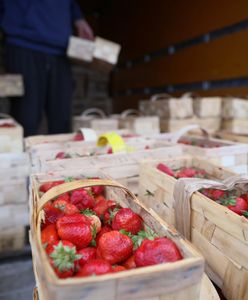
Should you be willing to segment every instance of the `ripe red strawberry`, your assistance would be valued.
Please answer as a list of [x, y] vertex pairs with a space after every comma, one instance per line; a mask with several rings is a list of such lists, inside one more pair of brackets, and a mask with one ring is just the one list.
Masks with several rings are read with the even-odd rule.
[[73, 139], [73, 141], [83, 141], [84, 139], [84, 137], [82, 133], [80, 132], [78, 133], [76, 133]]
[[162, 172], [168, 174], [166, 175], [172, 176], [174, 177], [175, 175], [172, 169], [169, 168], [169, 167], [162, 163], [159, 163], [156, 168]]
[[[85, 221], [85, 218], [88, 218], [82, 215], [78, 214], [74, 215], [66, 215], [60, 218], [57, 222], [57, 228], [59, 237], [64, 240], [67, 240], [74, 244], [77, 248], [77, 249], [81, 249], [88, 246], [92, 240], [92, 233], [90, 225], [88, 220]], [[84, 219], [84, 220], [79, 221], [79, 217], [83, 217]]]
[[130, 256], [123, 264], [123, 266], [127, 269], [132, 269], [136, 268], [135, 257], [134, 255]]
[[[104, 186], [94, 186], [90, 188], [92, 189], [91, 190], [95, 197], [96, 196], [103, 194], [104, 190]], [[94, 177], [91, 179], [99, 179], [99, 177]]]
[[135, 257], [135, 262], [138, 268], [139, 267], [154, 265], [169, 262], [174, 262], [183, 258], [181, 253], [177, 246], [173, 241], [169, 239], [164, 237], [165, 238], [156, 238], [153, 240], [144, 239], [141, 245], [138, 249], [137, 249], [134, 255]]
[[58, 152], [55, 157], [55, 159], [65, 159], [66, 157], [66, 153], [64, 152]]
[[248, 211], [248, 203], [244, 199], [240, 197], [235, 197], [237, 198], [231, 198], [223, 201], [222, 204], [226, 206], [227, 206], [227, 208], [231, 210], [237, 214], [240, 215], [244, 215], [244, 212], [247, 211]]
[[44, 192], [44, 193], [46, 192], [53, 187], [61, 184], [64, 183], [64, 180], [58, 180], [60, 181], [47, 182], [42, 184], [39, 189], [40, 192]]
[[49, 255], [51, 259], [50, 260], [51, 264], [54, 269], [55, 272], [59, 278], [67, 278], [72, 276], [75, 270], [75, 263], [82, 257], [76, 253], [76, 247], [71, 243], [67, 241], [61, 241], [59, 242], [53, 246], [53, 250], [51, 254]]
[[98, 216], [96, 216], [94, 211], [92, 210], [87, 209], [83, 211], [80, 212], [84, 215], [87, 216], [90, 222], [90, 223], [92, 230], [95, 234], [96, 235], [101, 229], [101, 222]]
[[114, 264], [121, 262], [125, 260], [132, 254], [133, 248], [133, 243], [130, 237], [127, 236], [117, 231], [112, 231], [105, 233], [100, 237], [97, 250], [97, 257], [108, 261], [109, 263]]
[[242, 198], [247, 201], [248, 204], [248, 194], [244, 194], [240, 196]]
[[125, 271], [127, 269], [123, 266], [119, 265], [114, 265], [116, 266], [112, 266], [112, 272], [116, 273], [117, 272]]
[[103, 200], [99, 200], [95, 205], [93, 209], [93, 211], [98, 215], [96, 216], [102, 217], [107, 210], [111, 207], [114, 207], [116, 205], [114, 201], [110, 200], [105, 200], [105, 199]]
[[143, 221], [139, 215], [135, 213], [129, 208], [121, 208], [115, 215], [112, 222], [112, 228], [115, 230], [119, 230], [123, 229], [124, 230], [132, 233], [133, 234], [137, 234], [143, 227]]
[[109, 149], [108, 147], [107, 154], [113, 154], [113, 151], [111, 147]]
[[98, 246], [100, 237], [105, 233], [108, 232], [112, 231], [112, 228], [110, 226], [106, 225], [104, 225], [101, 229], [99, 233], [97, 234], [96, 239], [96, 246]]
[[113, 272], [112, 271], [112, 267], [110, 263], [104, 260], [100, 259], [96, 259], [94, 260], [88, 261], [79, 271], [76, 275], [76, 277], [80, 277], [96, 275], [101, 275], [109, 273]]
[[189, 168], [185, 168], [181, 169], [178, 173], [177, 171], [176, 177], [179, 178], [190, 178], [195, 177], [197, 172], [196, 171], [195, 169]]
[[86, 248], [79, 250], [78, 253], [79, 255], [80, 253], [81, 257], [79, 261], [80, 266], [84, 266], [86, 262], [90, 261], [91, 260], [96, 259], [96, 248], [90, 247], [86, 247]]
[[79, 212], [78, 208], [74, 205], [70, 203], [65, 200], [62, 200], [59, 199], [55, 200], [53, 204], [55, 208], [57, 208], [61, 210], [64, 214], [72, 215], [73, 214], [79, 213]]
[[82, 188], [77, 190], [72, 191], [71, 196], [71, 200], [70, 198], [71, 203], [75, 205], [80, 210], [84, 210], [88, 208], [91, 209], [94, 207], [95, 201], [93, 196], [89, 194], [89, 193], [86, 189]]
[[218, 200], [222, 198], [226, 195], [226, 192], [222, 190], [216, 189], [204, 189], [202, 192], [203, 194], [213, 200]]
[[64, 213], [59, 209], [53, 206], [54, 205], [50, 202], [48, 202], [44, 207], [45, 218], [45, 222], [42, 225], [43, 228], [51, 224], [55, 224], [60, 217], [64, 215]]
[[70, 202], [70, 197], [69, 193], [65, 193], [61, 195], [56, 198], [56, 200], [63, 200], [67, 202]]
[[95, 196], [95, 203], [96, 205], [99, 201], [104, 200], [106, 201], [106, 198], [102, 195], [97, 195], [99, 196]]
[[57, 232], [56, 225], [54, 224], [50, 224], [41, 231], [41, 240], [42, 244], [46, 247], [50, 244], [53, 244], [59, 240], [59, 237]]

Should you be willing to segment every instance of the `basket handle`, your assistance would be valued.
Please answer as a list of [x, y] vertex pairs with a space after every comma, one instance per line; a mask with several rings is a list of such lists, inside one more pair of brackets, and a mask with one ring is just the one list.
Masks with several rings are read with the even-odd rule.
[[209, 139], [209, 135], [208, 131], [197, 124], [193, 124], [184, 127], [173, 134], [171, 140], [172, 143], [177, 143], [180, 138], [186, 133], [194, 129], [200, 129], [203, 135], [206, 139]]
[[127, 117], [131, 115], [139, 116], [140, 114], [141, 113], [137, 110], [133, 109], [128, 109], [124, 111], [121, 113], [121, 118], [123, 118]]
[[58, 196], [67, 192], [81, 188], [83, 188], [95, 186], [107, 186], [116, 187], [121, 189], [127, 193], [133, 200], [137, 200], [136, 196], [124, 186], [117, 182], [112, 180], [102, 179], [81, 179], [83, 180], [78, 180], [70, 182], [65, 183], [54, 187], [47, 191], [41, 198], [38, 204], [37, 209], [37, 213], [39, 214], [43, 208], [46, 203], [51, 200]]
[[160, 99], [168, 99], [172, 97], [172, 96], [166, 93], [160, 93], [162, 94], [157, 94], [153, 95], [150, 99], [151, 102], [154, 102]]
[[85, 116], [92, 115], [90, 114], [100, 116], [101, 118], [105, 118], [106, 116], [106, 115], [103, 110], [102, 110], [98, 108], [88, 108], [90, 109], [86, 109], [81, 115], [82, 117]]

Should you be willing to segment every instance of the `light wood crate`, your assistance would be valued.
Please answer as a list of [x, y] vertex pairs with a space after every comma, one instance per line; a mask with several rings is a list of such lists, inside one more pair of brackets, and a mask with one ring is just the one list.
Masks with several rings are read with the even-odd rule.
[[8, 117], [4, 116], [3, 119], [0, 113], [0, 125], [4, 123], [12, 124], [16, 126], [14, 127], [0, 127], [0, 153], [11, 153], [15, 152], [19, 153], [23, 151], [23, 128], [16, 122], [12, 119], [7, 116]]
[[144, 115], [154, 115], [158, 116], [162, 119], [182, 119], [191, 118], [193, 115], [193, 101], [191, 97], [186, 97], [176, 98], [166, 94], [158, 94], [153, 96], [152, 96], [150, 100], [141, 100], [139, 103], [139, 108], [140, 112]]
[[200, 97], [193, 100], [193, 105], [194, 113], [197, 117], [202, 118], [219, 118], [221, 117], [222, 109], [222, 98], [220, 97]]
[[[248, 298], [247, 282], [248, 278], [247, 251], [248, 244], [247, 240], [248, 232], [248, 220], [236, 214], [198, 192], [195, 192], [191, 198], [190, 206], [191, 234], [191, 241], [203, 255], [207, 262], [206, 272], [210, 277], [222, 290], [227, 299], [234, 300], [242, 300]], [[156, 212], [165, 220], [170, 224], [176, 224], [176, 215], [179, 217], [178, 211], [174, 210], [174, 200], [173, 195], [176, 179], [165, 174], [156, 169], [156, 165], [160, 162], [164, 163], [173, 169], [177, 169], [181, 167], [196, 167], [204, 170], [215, 179], [222, 180], [234, 175], [233, 173], [219, 166], [209, 163], [209, 161], [193, 158], [182, 157], [177, 159], [154, 161], [143, 163], [140, 168], [140, 176], [139, 197], [147, 207], [151, 207]], [[148, 190], [150, 196], [146, 196]]]
[[137, 134], [145, 135], [149, 135], [156, 134], [160, 133], [160, 121], [158, 117], [156, 116], [126, 116], [128, 117], [120, 118], [119, 120], [119, 124], [120, 128], [127, 129]]
[[68, 46], [67, 53], [68, 57], [73, 58], [71, 59], [81, 60], [88, 63], [91, 62], [92, 62], [95, 48], [95, 43], [92, 41], [85, 39], [80, 38], [73, 36], [71, 36], [69, 40], [69, 44]]
[[22, 75], [14, 74], [8, 74], [6, 75], [0, 75], [0, 97], [1, 97], [22, 96], [24, 93], [24, 88], [23, 79]]
[[207, 139], [203, 137], [195, 136], [184, 136], [183, 139], [186, 140], [193, 141], [198, 144], [207, 143], [210, 147], [215, 145], [218, 147], [207, 148], [203, 148], [199, 146], [195, 145], [183, 145], [184, 152], [191, 155], [201, 157], [207, 159], [212, 162], [218, 164], [222, 166], [230, 169], [240, 174], [248, 173], [248, 145], [233, 142], [229, 141], [211, 138]]
[[219, 130], [221, 126], [221, 119], [219, 118], [203, 118], [201, 119], [196, 117], [192, 117], [192, 118], [183, 119], [179, 120], [169, 119], [161, 119], [160, 122], [161, 132], [174, 132], [179, 130], [187, 126], [195, 124], [207, 129], [210, 134], [215, 132]]
[[[222, 129], [235, 134], [244, 134], [248, 135], [248, 120], [246, 119], [233, 119], [231, 120], [223, 120], [222, 123]], [[248, 104], [248, 99], [247, 102]]]
[[248, 144], [248, 135], [242, 135], [234, 134], [230, 132], [226, 131], [220, 131], [216, 133], [216, 135], [217, 137], [225, 140], [229, 140], [234, 142]]
[[14, 226], [2, 229], [1, 227], [0, 230], [0, 253], [6, 253], [10, 251], [13, 252], [21, 250], [23, 250], [26, 244], [26, 230], [25, 226], [23, 226], [17, 225], [19, 226]]
[[[66, 300], [70, 298], [90, 300], [101, 298], [102, 300], [147, 299], [145, 300], [160, 299], [166, 300], [173, 299], [178, 300], [185, 296], [188, 299], [199, 299], [201, 283], [203, 272], [204, 264], [203, 260], [195, 249], [187, 242], [180, 237], [175, 230], [171, 228], [152, 211], [146, 210], [136, 197], [125, 188], [117, 183], [109, 180], [100, 181], [92, 180], [82, 180], [75, 182], [67, 183], [52, 189], [40, 199], [35, 182], [33, 182], [31, 215], [32, 220], [31, 224], [30, 239], [32, 250], [35, 278], [38, 288], [40, 300]], [[91, 186], [100, 184], [104, 185], [107, 193], [124, 207], [130, 207], [137, 213], [141, 215], [145, 223], [161, 236], [167, 236], [176, 242], [184, 257], [181, 261], [132, 270], [115, 274], [109, 274], [88, 278], [75, 278], [63, 280], [57, 278], [50, 266], [40, 240], [40, 213], [42, 210], [42, 205], [48, 200], [62, 193], [82, 187]], [[118, 188], [117, 192], [113, 191]]]
[[247, 119], [248, 117], [248, 99], [237, 98], [231, 97], [225, 97], [227, 98], [223, 98], [222, 111], [222, 115], [223, 119], [227, 120], [230, 119]]
[[30, 171], [30, 164], [28, 155], [25, 153], [8, 153], [6, 154], [0, 154], [0, 166], [1, 164], [0, 175], [1, 178], [0, 183], [0, 209], [2, 205], [26, 203], [27, 205], [28, 199], [27, 182]]

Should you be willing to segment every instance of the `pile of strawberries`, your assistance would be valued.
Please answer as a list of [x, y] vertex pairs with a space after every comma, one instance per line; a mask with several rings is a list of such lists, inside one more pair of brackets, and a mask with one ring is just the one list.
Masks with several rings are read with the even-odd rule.
[[195, 146], [203, 148], [218, 148], [222, 146], [218, 143], [214, 142], [209, 143], [209, 141], [199, 141], [195, 139], [188, 139], [182, 138], [180, 139], [179, 139], [178, 143], [184, 144], [187, 145]]
[[[203, 189], [199, 191], [209, 198], [226, 207], [234, 212], [239, 215], [242, 215], [248, 218], [248, 194], [244, 194], [239, 196], [235, 190], [231, 191], [225, 191], [217, 189]], [[193, 168], [182, 168], [179, 170], [173, 170], [163, 163], [159, 163], [157, 166], [157, 169], [164, 173], [177, 179], [182, 178], [208, 178], [208, 176], [204, 170]]]
[[169, 167], [166, 165], [162, 163], [159, 163], [156, 167], [158, 170], [164, 173], [177, 179], [180, 178], [208, 178], [208, 176], [205, 170], [194, 168], [184, 167], [177, 170], [173, 170]]
[[[41, 226], [41, 238], [42, 244], [48, 256], [51, 265], [59, 278], [77, 277], [81, 277], [119, 272], [135, 268], [176, 261], [182, 259], [183, 257], [176, 244], [170, 239], [166, 237], [159, 237], [148, 227], [144, 223], [141, 217], [129, 208], [122, 208], [115, 201], [104, 198], [104, 186], [95, 186], [91, 188], [82, 188], [66, 193], [47, 203], [44, 207], [45, 216]], [[46, 182], [40, 186], [40, 192], [44, 193], [55, 186], [64, 183], [64, 181]]]

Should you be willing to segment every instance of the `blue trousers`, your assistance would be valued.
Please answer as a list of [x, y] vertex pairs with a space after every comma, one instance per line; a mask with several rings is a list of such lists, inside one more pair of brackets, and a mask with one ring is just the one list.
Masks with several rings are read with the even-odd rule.
[[28, 136], [37, 134], [44, 111], [48, 122], [48, 130], [50, 134], [65, 133], [70, 132], [71, 126], [71, 113], [72, 91], [72, 76], [69, 61], [65, 56], [56, 56], [39, 52], [13, 45], [7, 43], [6, 48], [6, 66], [7, 72], [17, 74], [22, 74], [24, 81], [24, 85], [25, 93], [23, 97], [15, 97], [10, 99], [10, 113], [24, 128], [24, 135]]

